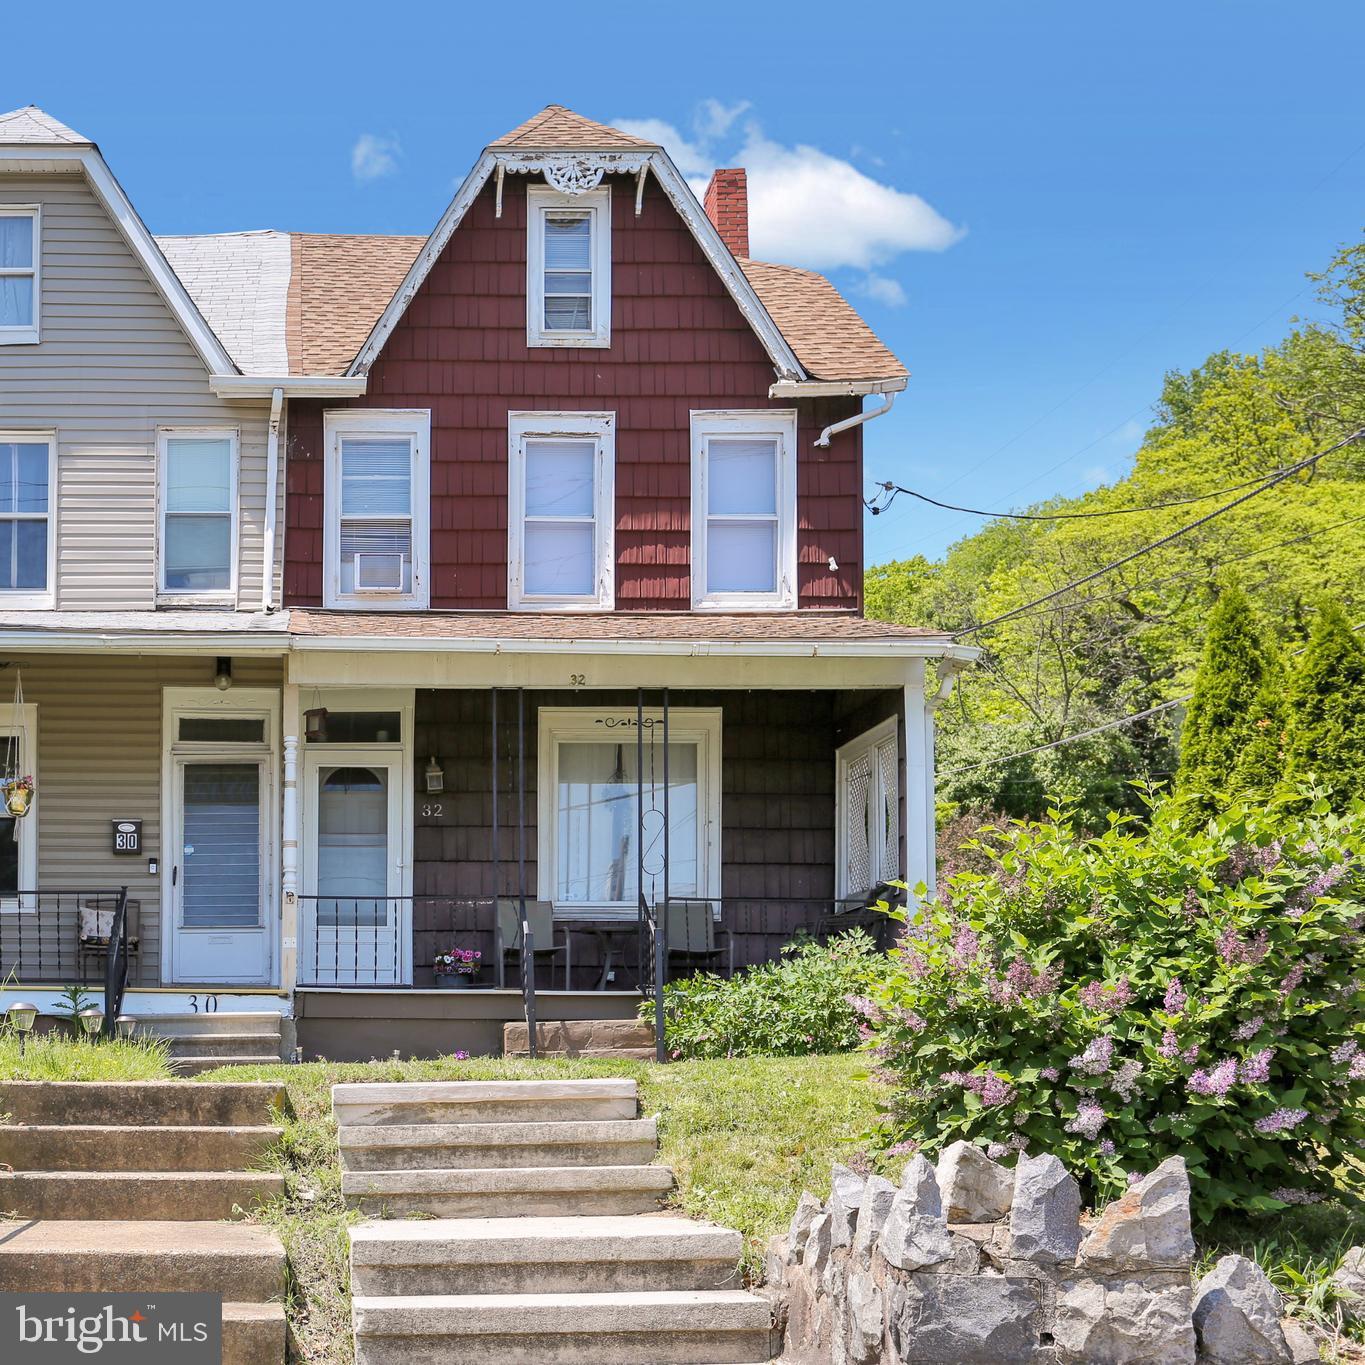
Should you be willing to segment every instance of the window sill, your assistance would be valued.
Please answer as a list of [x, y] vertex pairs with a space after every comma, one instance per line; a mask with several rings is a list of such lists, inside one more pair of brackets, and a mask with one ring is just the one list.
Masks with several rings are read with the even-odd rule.
[[384, 594], [372, 597], [350, 596], [341, 597], [328, 595], [324, 597], [324, 610], [377, 612], [427, 610], [429, 605], [426, 600], [412, 596], [397, 596]]
[[527, 344], [529, 348], [570, 348], [609, 349], [611, 345], [610, 334], [577, 335], [567, 334], [563, 335], [528, 333]]
[[236, 609], [238, 602], [237, 593], [231, 592], [205, 594], [160, 592], [156, 596], [156, 608], [212, 608], [226, 610]]
[[599, 600], [525, 597], [517, 598], [509, 596], [509, 611], [539, 613], [600, 613], [614, 611], [614, 603], [613, 599]]
[[797, 603], [789, 598], [775, 597], [761, 599], [748, 595], [737, 595], [733, 597], [715, 596], [694, 600], [691, 609], [696, 612], [723, 614], [756, 613], [780, 613], [797, 611]]
[[41, 343], [40, 329], [35, 326], [24, 328], [0, 328], [0, 346], [21, 345], [36, 345]]
[[0, 610], [52, 610], [55, 606], [54, 596], [49, 593], [37, 594], [0, 590]]

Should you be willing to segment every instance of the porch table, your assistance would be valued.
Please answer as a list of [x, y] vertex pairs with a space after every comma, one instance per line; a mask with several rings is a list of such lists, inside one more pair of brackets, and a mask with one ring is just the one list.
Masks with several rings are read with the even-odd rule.
[[604, 991], [608, 989], [610, 972], [613, 966], [613, 957], [618, 945], [622, 944], [622, 965], [628, 961], [628, 947], [623, 942], [627, 940], [638, 942], [640, 930], [636, 920], [603, 919], [605, 920], [572, 921], [570, 932], [584, 932], [595, 938], [601, 951], [602, 965], [593, 990]]

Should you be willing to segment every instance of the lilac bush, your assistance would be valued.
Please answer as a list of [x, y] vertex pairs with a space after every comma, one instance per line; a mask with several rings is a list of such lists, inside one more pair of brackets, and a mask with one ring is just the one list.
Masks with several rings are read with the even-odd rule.
[[1316, 1201], [1355, 1184], [1365, 1135], [1365, 803], [1336, 814], [1310, 791], [1239, 807], [1195, 829], [1174, 802], [1153, 799], [1146, 823], [1119, 816], [1097, 837], [1080, 834], [1068, 809], [992, 831], [977, 847], [990, 855], [985, 870], [962, 870], [907, 916], [891, 974], [864, 1005], [878, 1076], [888, 1087], [883, 1140], [900, 1151], [967, 1138], [995, 1153], [1052, 1152], [1090, 1181], [1090, 1196], [1113, 1196], [1168, 1155], [1180, 1153], [1191, 1171], [1195, 1215], [1205, 1220], [1228, 1208], [1256, 1212]]

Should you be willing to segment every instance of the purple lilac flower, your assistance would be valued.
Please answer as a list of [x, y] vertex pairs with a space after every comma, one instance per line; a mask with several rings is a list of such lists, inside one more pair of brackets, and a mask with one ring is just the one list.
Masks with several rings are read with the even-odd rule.
[[1183, 1012], [1188, 1002], [1188, 998], [1180, 979], [1177, 977], [1172, 979], [1166, 990], [1164, 998], [1164, 1008], [1167, 1013], [1176, 1014]]
[[1111, 1087], [1126, 1103], [1131, 1102], [1137, 1087], [1137, 1082], [1144, 1069], [1141, 1063], [1135, 1060], [1128, 1060], [1123, 1062], [1114, 1074], [1110, 1082]]
[[1174, 1059], [1180, 1055], [1180, 1047], [1178, 1038], [1174, 1030], [1166, 1029], [1162, 1035], [1162, 1040], [1157, 1049], [1160, 1056], [1169, 1059]]
[[1359, 1052], [1359, 1043], [1355, 1040], [1347, 1040], [1331, 1051], [1331, 1061], [1338, 1066], [1345, 1065]]
[[1264, 1016], [1257, 1016], [1237, 1026], [1233, 1033], [1233, 1037], [1239, 1041], [1249, 1041], [1259, 1033], [1264, 1023]]
[[1280, 981], [1279, 991], [1282, 996], [1287, 996], [1300, 985], [1305, 975], [1305, 971], [1302, 965], [1297, 965]]
[[1365, 1079], [1365, 1054], [1361, 1054], [1352, 1058], [1349, 1066], [1348, 1073], [1349, 1078], [1353, 1080]]
[[1245, 1084], [1255, 1084], [1266, 1083], [1269, 1079], [1269, 1067], [1275, 1055], [1275, 1049], [1267, 1047], [1249, 1055], [1238, 1065], [1238, 1079]]
[[1230, 966], [1240, 963], [1255, 965], [1262, 961], [1268, 952], [1268, 934], [1265, 929], [1261, 929], [1247, 941], [1243, 941], [1234, 927], [1228, 926], [1219, 935], [1216, 941], [1217, 952]]
[[1187, 1086], [1191, 1093], [1204, 1096], [1225, 1097], [1228, 1091], [1237, 1079], [1237, 1063], [1235, 1059], [1229, 1058], [1221, 1062], [1211, 1071], [1201, 1068], [1193, 1073], [1188, 1079]]
[[1269, 1115], [1257, 1120], [1254, 1125], [1257, 1131], [1267, 1135], [1282, 1132], [1290, 1132], [1309, 1116], [1307, 1110], [1295, 1108], [1278, 1108]]
[[1090, 1042], [1082, 1053], [1072, 1057], [1069, 1061], [1071, 1068], [1087, 1075], [1099, 1075], [1108, 1071], [1110, 1067], [1114, 1043], [1113, 1037], [1103, 1035]]
[[1098, 981], [1089, 983], [1079, 991], [1078, 998], [1085, 1007], [1093, 1010], [1112, 1013], [1122, 1009], [1133, 1001], [1133, 993], [1126, 977], [1121, 977], [1116, 983], [1110, 984]]
[[1114, 1143], [1110, 1139], [1105, 1139], [1099, 1143], [1099, 1149], [1100, 1154], [1107, 1157], [1115, 1155], [1116, 1149]]
[[1282, 860], [1282, 840], [1277, 838], [1270, 844], [1258, 850], [1253, 856], [1253, 860], [1258, 869], [1263, 872], [1269, 872], [1274, 870]]
[[880, 1018], [880, 1011], [874, 1002], [868, 997], [854, 994], [845, 995], [845, 1001], [853, 1010], [857, 1014], [868, 1020], [875, 1022]]
[[982, 1104], [986, 1107], [994, 1107], [1008, 1102], [1013, 1099], [1014, 1092], [1012, 1087], [1006, 1082], [992, 1073], [987, 1076], [979, 1092]]
[[993, 1141], [987, 1144], [986, 1154], [990, 1160], [998, 1160], [1008, 1154], [1012, 1150], [1007, 1144], [997, 1141]]
[[1202, 909], [1202, 905], [1196, 888], [1188, 886], [1183, 895], [1181, 905], [1182, 913], [1186, 920], [1191, 922], [1197, 918]]
[[964, 923], [959, 926], [954, 935], [952, 943], [952, 957], [958, 967], [965, 968], [976, 960], [980, 951], [980, 938], [969, 925]]
[[914, 1011], [906, 1010], [898, 1012], [897, 1017], [902, 1024], [913, 1032], [922, 1032], [927, 1026], [927, 1021]]
[[1287, 1204], [1298, 1205], [1308, 1205], [1320, 1203], [1324, 1198], [1323, 1194], [1313, 1191], [1280, 1187], [1271, 1192], [1271, 1197]]
[[1049, 1066], [1040, 1069], [1040, 1076], [1044, 1079], [1050, 1082], [1057, 1082], [1060, 1078], [1060, 1073], [1058, 1069], [1054, 1067]]
[[893, 1145], [888, 1149], [888, 1155], [895, 1157], [912, 1155], [919, 1150], [920, 1145], [918, 1141], [906, 1139]]
[[1076, 1115], [1064, 1126], [1065, 1131], [1080, 1135], [1091, 1141], [1095, 1140], [1107, 1121], [1107, 1116], [1102, 1107], [1090, 1100], [1084, 1100], [1079, 1104]]
[[1350, 869], [1350, 857], [1334, 864], [1318, 873], [1298, 894], [1299, 902], [1310, 905], [1318, 899], [1329, 894], [1332, 890], [1347, 874]]
[[1126, 1176], [1127, 1184], [1130, 1188], [1141, 1182], [1144, 1177], [1139, 1171], [1129, 1171]]

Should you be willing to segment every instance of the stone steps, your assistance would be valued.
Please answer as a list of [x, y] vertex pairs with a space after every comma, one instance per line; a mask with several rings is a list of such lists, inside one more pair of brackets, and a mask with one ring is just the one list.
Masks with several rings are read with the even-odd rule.
[[137, 1029], [142, 1036], [160, 1039], [166, 1043], [172, 1064], [178, 1074], [191, 1075], [226, 1066], [276, 1064], [281, 1061], [283, 1044], [281, 1015], [274, 1013], [221, 1012], [210, 1013], [142, 1016]]
[[670, 1216], [578, 1217], [514, 1217], [389, 1221], [350, 1228], [352, 1292], [365, 1296], [601, 1292], [645, 1291], [665, 1283], [674, 1290], [713, 1290], [738, 1288], [742, 1236], [728, 1229]]
[[245, 1066], [278, 1065], [280, 1059], [274, 1055], [258, 1054], [235, 1054], [224, 1056], [187, 1056], [170, 1058], [171, 1066], [178, 1075], [185, 1076], [196, 1075], [226, 1067]]
[[333, 1110], [339, 1127], [356, 1124], [580, 1122], [633, 1119], [638, 1117], [638, 1101], [635, 1083], [630, 1080], [585, 1080], [335, 1084], [333, 1088]]
[[468, 1365], [521, 1365], [529, 1360], [544, 1365], [712, 1365], [722, 1362], [756, 1362], [769, 1360], [770, 1309], [766, 1301], [743, 1291], [654, 1291], [641, 1292], [375, 1297], [360, 1295], [352, 1300], [357, 1336], [357, 1365]]
[[229, 1171], [73, 1171], [26, 1170], [0, 1173], [0, 1212], [28, 1219], [126, 1221], [201, 1221], [234, 1219], [256, 1204], [285, 1193], [284, 1176], [271, 1172]]
[[[640, 1020], [607, 1019], [552, 1021], [538, 1024], [536, 1030], [537, 1052], [540, 1057], [576, 1057], [624, 1059], [653, 1061], [657, 1058], [654, 1025]], [[503, 1047], [505, 1055], [515, 1057], [529, 1056], [529, 1028], [525, 1022], [504, 1024]]]
[[216, 1012], [140, 1016], [138, 1020], [138, 1031], [143, 1034], [168, 1040], [185, 1037], [198, 1038], [222, 1033], [279, 1039], [282, 1031], [281, 1016], [276, 1013], [254, 1012]]
[[287, 1330], [284, 1306], [279, 1302], [225, 1302], [222, 1307], [222, 1365], [284, 1365], [287, 1352]]
[[53, 1172], [80, 1171], [240, 1171], [259, 1161], [284, 1132], [276, 1126], [200, 1126], [180, 1125], [132, 1127], [108, 1125], [0, 1125], [0, 1162], [17, 1170], [38, 1169]]
[[285, 1112], [285, 1087], [273, 1082], [186, 1083], [169, 1080], [134, 1082], [0, 1082], [0, 1110], [13, 1124], [84, 1125], [97, 1116], [104, 1124], [122, 1126], [254, 1126]]
[[506, 1123], [411, 1124], [347, 1125], [338, 1130], [343, 1170], [404, 1170], [408, 1169], [634, 1165], [650, 1163], [657, 1151], [656, 1122], [652, 1119], [637, 1120]]

